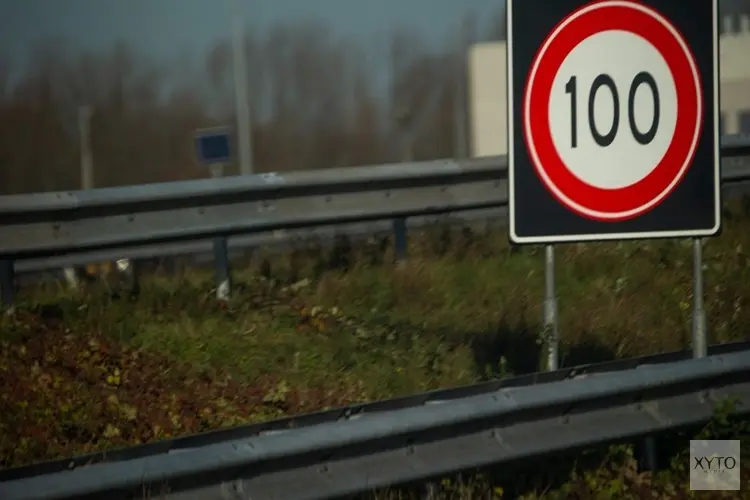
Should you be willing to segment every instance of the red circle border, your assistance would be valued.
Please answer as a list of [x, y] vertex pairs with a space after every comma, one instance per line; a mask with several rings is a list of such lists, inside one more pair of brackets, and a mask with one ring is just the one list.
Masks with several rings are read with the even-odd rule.
[[[523, 113], [526, 145], [538, 176], [555, 198], [578, 215], [594, 220], [615, 222], [638, 217], [658, 206], [682, 180], [692, 162], [702, 130], [703, 94], [694, 57], [678, 30], [665, 18], [651, 8], [630, 0], [601, 0], [586, 5], [569, 14], [549, 34], [533, 59], [525, 90]], [[658, 50], [667, 63], [675, 81], [678, 105], [676, 125], [672, 140], [659, 164], [644, 178], [633, 184], [617, 189], [600, 188], [583, 182], [568, 169], [554, 145], [549, 125], [549, 102], [554, 79], [568, 54], [586, 38], [601, 32], [615, 29], [627, 31], [643, 38]], [[693, 81], [692, 89], [680, 84]]]

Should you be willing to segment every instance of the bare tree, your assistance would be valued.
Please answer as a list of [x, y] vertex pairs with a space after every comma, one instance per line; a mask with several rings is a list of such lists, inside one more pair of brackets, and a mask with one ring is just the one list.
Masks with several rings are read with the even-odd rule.
[[[0, 60], [0, 176], [4, 193], [69, 189], [80, 187], [79, 149], [75, 118], [79, 105], [92, 106], [92, 148], [97, 186], [132, 184], [193, 178], [207, 175], [196, 161], [192, 138], [195, 129], [232, 121], [234, 109], [230, 44], [222, 40], [200, 58], [186, 52], [171, 62], [151, 59], [121, 43], [104, 50], [73, 54], [58, 40], [48, 40], [35, 46], [28, 59], [27, 71], [20, 80], [10, 81], [6, 67]], [[388, 151], [397, 136], [408, 136], [409, 153], [421, 158], [452, 155], [452, 126], [451, 111], [455, 97], [454, 45], [442, 53], [428, 53], [418, 38], [404, 31], [395, 32], [390, 42], [391, 83], [384, 102], [375, 77], [383, 65], [367, 59], [364, 48], [337, 36], [320, 23], [306, 22], [276, 26], [263, 36], [246, 37], [251, 105], [254, 115], [254, 146], [259, 170], [287, 170], [374, 163], [394, 158]]]

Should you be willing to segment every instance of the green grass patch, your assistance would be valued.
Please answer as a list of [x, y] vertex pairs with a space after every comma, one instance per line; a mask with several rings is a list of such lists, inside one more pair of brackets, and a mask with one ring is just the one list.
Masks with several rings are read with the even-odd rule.
[[[211, 270], [189, 269], [176, 272], [150, 271], [141, 278], [141, 295], [135, 300], [120, 299], [105, 286], [94, 285], [74, 294], [58, 284], [29, 285], [20, 291], [14, 313], [0, 317], [0, 380], [6, 388], [0, 399], [0, 466], [6, 467], [346, 404], [477, 382], [485, 378], [538, 371], [543, 293], [543, 248], [509, 246], [505, 228], [478, 227], [459, 229], [436, 227], [410, 232], [409, 259], [404, 265], [393, 265], [389, 243], [377, 237], [355, 244], [339, 239], [332, 249], [310, 248], [287, 252], [260, 249], [247, 261], [233, 263], [233, 298], [227, 303], [216, 302]], [[560, 245], [556, 253], [563, 366], [690, 348], [691, 254], [687, 240]], [[726, 212], [723, 235], [705, 242], [706, 305], [711, 344], [746, 339], [750, 317], [750, 226], [746, 207], [739, 203]]]

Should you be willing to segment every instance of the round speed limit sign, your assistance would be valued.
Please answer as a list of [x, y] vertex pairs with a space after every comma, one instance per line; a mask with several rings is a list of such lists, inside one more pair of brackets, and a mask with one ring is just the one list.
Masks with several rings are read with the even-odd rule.
[[543, 184], [559, 202], [580, 216], [599, 221], [622, 221], [642, 215], [660, 204], [681, 181], [692, 163], [701, 134], [704, 115], [701, 80], [694, 56], [680, 32], [662, 15], [645, 4], [624, 0], [606, 0], [587, 4], [566, 16], [548, 35], [534, 57], [522, 98], [522, 125], [527, 148], [534, 167]]

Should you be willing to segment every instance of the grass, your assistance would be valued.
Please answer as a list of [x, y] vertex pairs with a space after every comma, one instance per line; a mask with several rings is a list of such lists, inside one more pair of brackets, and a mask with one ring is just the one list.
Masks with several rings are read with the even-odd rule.
[[[543, 250], [537, 247], [511, 248], [503, 228], [448, 229], [437, 227], [410, 233], [409, 259], [405, 265], [393, 265], [390, 247], [377, 237], [355, 246], [339, 239], [332, 249], [310, 248], [282, 254], [272, 250], [259, 251], [247, 262], [234, 264], [234, 295], [228, 303], [216, 302], [210, 270], [190, 269], [167, 273], [158, 270], [143, 277], [141, 294], [136, 301], [121, 299], [97, 286], [73, 294], [57, 283], [30, 286], [20, 290], [15, 311], [0, 318], [0, 381], [5, 389], [0, 400], [0, 466], [6, 467], [303, 412], [361, 401], [379, 399], [538, 370], [543, 290]], [[556, 253], [562, 364], [569, 365], [690, 348], [691, 261], [690, 243], [670, 241], [561, 245]], [[750, 230], [747, 205], [738, 202], [725, 212], [724, 234], [705, 243], [705, 296], [711, 344], [746, 339], [750, 317]], [[591, 483], [585, 474], [604, 474], [621, 481], [633, 467], [632, 457], [622, 451], [603, 466], [572, 478], [567, 487]], [[467, 488], [483, 487], [482, 497], [497, 495], [496, 487], [475, 479]], [[531, 485], [529, 491], [543, 492], [544, 485]], [[457, 489], [455, 479], [443, 492]], [[630, 498], [621, 491], [610, 498]]]

